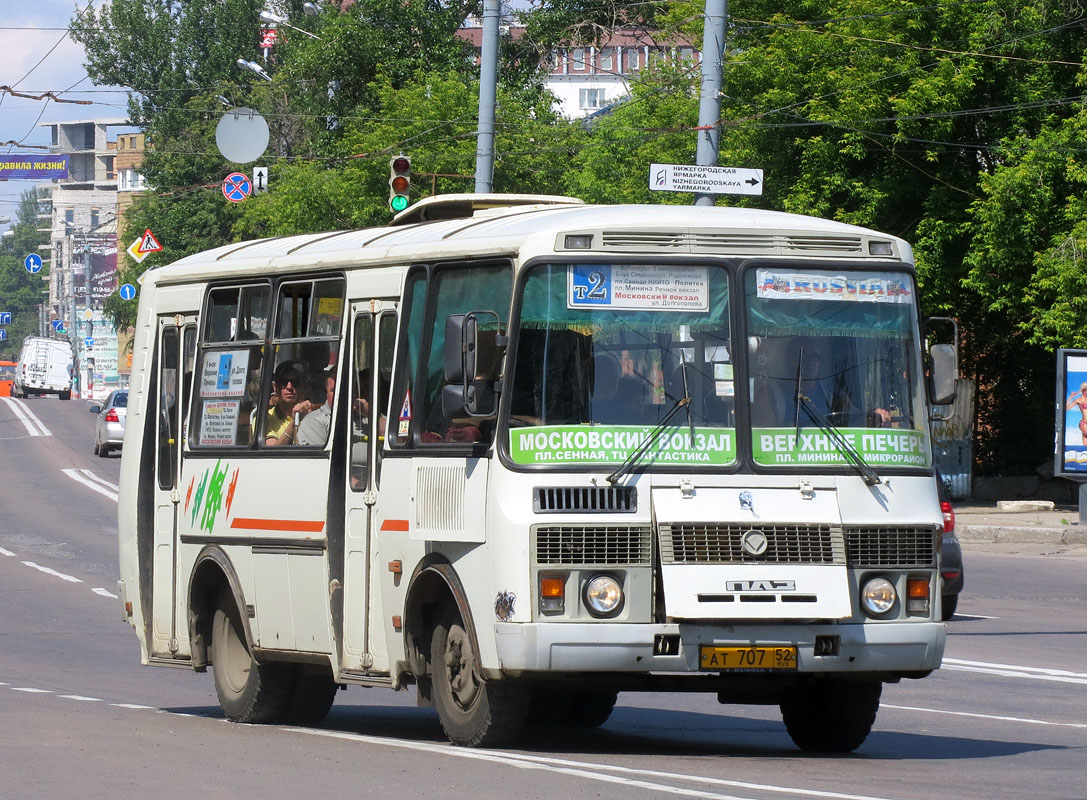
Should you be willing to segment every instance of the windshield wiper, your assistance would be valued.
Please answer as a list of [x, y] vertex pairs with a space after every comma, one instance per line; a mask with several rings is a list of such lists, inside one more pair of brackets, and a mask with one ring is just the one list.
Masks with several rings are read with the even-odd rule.
[[821, 419], [810, 399], [802, 392], [804, 354], [803, 348], [800, 348], [796, 382], [796, 415], [795, 419], [796, 441], [800, 441], [801, 421], [801, 408], [813, 423], [832, 440], [847, 461], [860, 475], [867, 486], [881, 484], [882, 480], [847, 439], [838, 427], [827, 419]]
[[837, 426], [827, 420], [819, 420], [819, 416], [807, 397], [799, 394], [797, 438], [799, 442], [799, 408], [801, 407], [813, 423], [830, 438], [846, 458], [847, 462], [857, 471], [867, 486], [871, 486], [883, 483], [881, 478], [852, 445]]
[[690, 397], [685, 395], [677, 400], [675, 404], [645, 439], [606, 479], [609, 483], [613, 484], [630, 472], [633, 467], [657, 440], [666, 428], [671, 420], [682, 408], [687, 407], [689, 416]]

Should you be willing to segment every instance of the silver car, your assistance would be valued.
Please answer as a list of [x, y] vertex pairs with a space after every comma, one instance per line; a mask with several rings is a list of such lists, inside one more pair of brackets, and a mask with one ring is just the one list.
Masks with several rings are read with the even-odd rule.
[[103, 405], [92, 405], [88, 412], [98, 414], [95, 427], [94, 454], [102, 457], [107, 457], [111, 449], [121, 450], [123, 443], [128, 396], [128, 390], [116, 390], [110, 393]]

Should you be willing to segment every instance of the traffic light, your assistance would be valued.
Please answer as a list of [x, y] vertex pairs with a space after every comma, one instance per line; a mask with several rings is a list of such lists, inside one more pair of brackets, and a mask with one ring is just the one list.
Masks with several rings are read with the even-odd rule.
[[390, 159], [390, 173], [389, 184], [390, 188], [389, 205], [392, 211], [397, 212], [403, 211], [409, 205], [409, 196], [411, 172], [411, 159], [403, 154]]

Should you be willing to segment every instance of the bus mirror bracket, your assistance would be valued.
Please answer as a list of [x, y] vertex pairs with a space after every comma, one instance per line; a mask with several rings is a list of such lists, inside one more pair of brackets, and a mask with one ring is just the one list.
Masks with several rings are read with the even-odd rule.
[[443, 414], [448, 420], [464, 415], [483, 418], [495, 416], [497, 409], [497, 399], [501, 383], [497, 380], [507, 338], [498, 332], [501, 322], [498, 312], [487, 310], [477, 310], [461, 314], [452, 314], [445, 319], [444, 368], [446, 384], [443, 388], [442, 399]]
[[951, 318], [941, 317], [933, 317], [926, 320], [925, 326], [926, 342], [931, 342], [928, 346], [928, 362], [929, 370], [927, 385], [930, 405], [948, 405], [954, 402], [956, 394], [956, 380], [958, 376], [958, 356], [957, 349], [958, 333], [957, 322]]

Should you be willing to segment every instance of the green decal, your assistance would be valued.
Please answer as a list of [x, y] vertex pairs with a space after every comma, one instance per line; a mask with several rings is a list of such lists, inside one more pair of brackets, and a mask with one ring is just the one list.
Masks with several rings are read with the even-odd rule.
[[206, 469], [198, 487], [193, 507], [190, 525], [195, 528], [197, 515], [201, 506], [208, 479], [208, 473]]
[[[795, 465], [800, 466], [820, 466], [846, 464], [848, 459], [842, 454], [831, 436], [817, 428], [802, 427], [798, 437], [796, 428], [757, 428], [752, 431], [753, 456], [756, 463], [765, 466]], [[906, 466], [929, 467], [931, 459], [925, 434], [921, 431], [880, 428], [841, 428], [839, 432], [870, 466]]]
[[[510, 430], [510, 451], [515, 464], [576, 464], [621, 463], [647, 439], [654, 429], [650, 426], [592, 425], [559, 425], [521, 428]], [[673, 426], [663, 431], [645, 454], [643, 461], [663, 466], [705, 465], [722, 466], [735, 462], [735, 430], [730, 428], [695, 428], [693, 439], [687, 426]]]
[[225, 465], [220, 472], [221, 461], [217, 461], [215, 468], [212, 472], [208, 494], [201, 522], [201, 528], [209, 532], [213, 531], [216, 516], [223, 505], [223, 486], [228, 469]]

